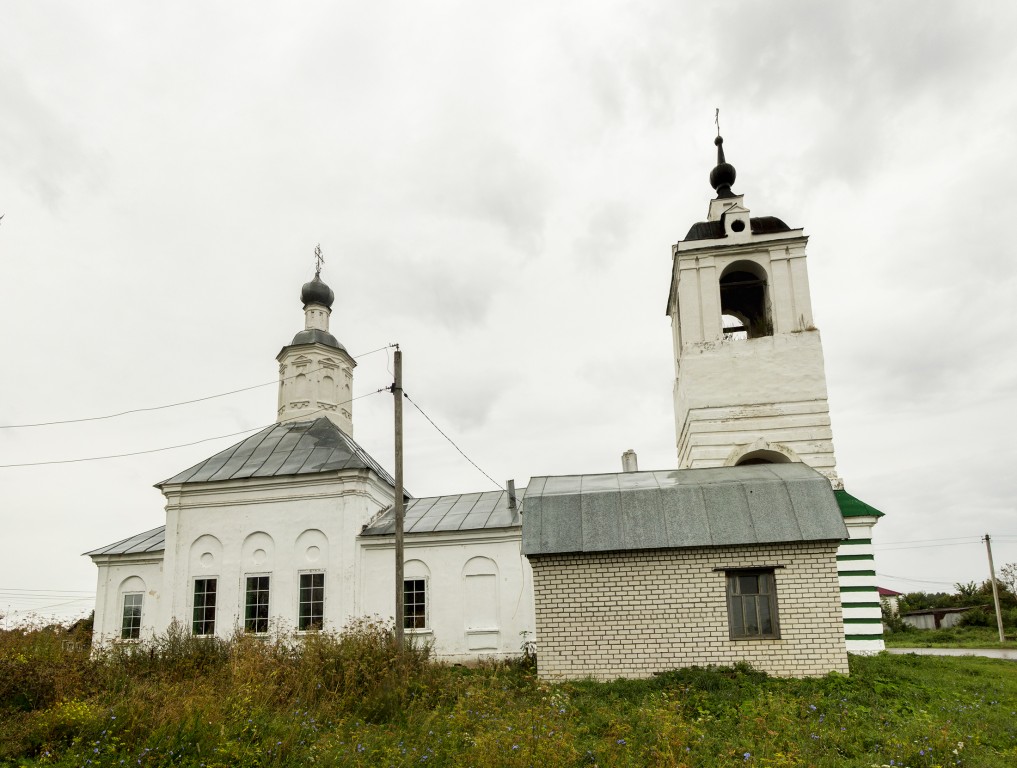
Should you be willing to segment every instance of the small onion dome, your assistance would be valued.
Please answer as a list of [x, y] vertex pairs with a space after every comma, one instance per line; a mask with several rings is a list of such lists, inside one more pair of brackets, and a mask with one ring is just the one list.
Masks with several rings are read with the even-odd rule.
[[726, 162], [723, 149], [723, 138], [718, 135], [714, 142], [718, 149], [718, 159], [717, 164], [710, 174], [710, 182], [712, 187], [716, 190], [718, 198], [726, 198], [735, 196], [731, 189], [736, 177], [736, 172], [734, 166]]
[[330, 287], [321, 280], [319, 275], [316, 274], [313, 280], [303, 285], [301, 292], [301, 299], [305, 307], [312, 303], [324, 305], [327, 309], [331, 309], [334, 299], [334, 293]]

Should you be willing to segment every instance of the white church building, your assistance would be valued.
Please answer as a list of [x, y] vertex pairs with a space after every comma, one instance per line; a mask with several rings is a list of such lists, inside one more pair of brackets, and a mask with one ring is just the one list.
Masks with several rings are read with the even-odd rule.
[[[546, 678], [643, 676], [674, 667], [743, 661], [776, 675], [810, 675], [847, 670], [847, 652], [874, 652], [884, 648], [870, 534], [881, 513], [847, 493], [836, 469], [820, 336], [813, 320], [806, 264], [806, 235], [773, 217], [754, 217], [731, 188], [736, 176], [719, 139], [708, 216], [672, 248], [673, 267], [667, 311], [672, 322], [677, 466], [663, 471], [639, 472], [628, 454], [621, 473], [531, 478], [525, 489], [406, 499], [404, 588], [406, 632], [432, 644], [436, 656], [454, 661], [516, 656], [524, 638], [536, 641], [539, 673]], [[146, 641], [176, 622], [198, 636], [228, 637], [237, 632], [264, 634], [340, 629], [357, 617], [394, 615], [394, 480], [353, 438], [352, 379], [356, 363], [328, 328], [334, 294], [317, 274], [301, 291], [306, 326], [280, 351], [277, 423], [158, 484], [166, 499], [166, 525], [86, 553], [98, 567], [94, 636], [96, 644]]]

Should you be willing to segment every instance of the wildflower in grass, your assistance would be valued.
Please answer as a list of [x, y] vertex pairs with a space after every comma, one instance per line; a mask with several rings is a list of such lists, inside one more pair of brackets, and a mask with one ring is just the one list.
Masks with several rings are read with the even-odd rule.
[[745, 752], [743, 756], [743, 761], [748, 761], [751, 757], [751, 753], [749, 752]]
[[616, 743], [623, 746], [627, 744], [626, 740], [623, 738], [619, 738]]

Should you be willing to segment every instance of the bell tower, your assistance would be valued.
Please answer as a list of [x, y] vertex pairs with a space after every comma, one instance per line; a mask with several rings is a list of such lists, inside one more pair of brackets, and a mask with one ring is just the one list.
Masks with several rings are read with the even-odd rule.
[[706, 221], [693, 224], [685, 238], [672, 247], [673, 267], [667, 312], [672, 322], [676, 376], [674, 390], [678, 468], [716, 467], [752, 463], [802, 461], [827, 476], [835, 489], [843, 486], [836, 469], [820, 335], [813, 319], [806, 262], [807, 236], [773, 216], [751, 216], [742, 196], [731, 191], [737, 173], [725, 159], [722, 137], [716, 139], [718, 161], [709, 178], [717, 196], [710, 202]]
[[752, 217], [742, 195], [732, 192], [736, 171], [725, 159], [722, 137], [716, 137], [717, 163], [709, 178], [717, 196], [710, 201], [706, 221], [694, 223], [683, 240], [672, 247], [673, 267], [667, 311], [672, 323], [675, 370], [674, 398], [678, 468], [722, 467], [755, 463], [803, 462], [829, 478], [849, 535], [838, 547], [837, 561], [847, 650], [854, 653], [879, 652], [884, 646], [871, 531], [883, 513], [846, 492], [836, 467], [820, 333], [813, 318], [806, 261], [807, 236], [773, 216]]
[[301, 295], [305, 316], [305, 329], [297, 333], [290, 344], [283, 348], [278, 355], [280, 381], [279, 386], [278, 421], [312, 420], [323, 416], [329, 419], [348, 435], [353, 436], [352, 413], [352, 376], [356, 363], [344, 347], [329, 331], [329, 320], [335, 296], [333, 290], [320, 279], [321, 261], [320, 248], [316, 248], [317, 266], [314, 278], [302, 286]]

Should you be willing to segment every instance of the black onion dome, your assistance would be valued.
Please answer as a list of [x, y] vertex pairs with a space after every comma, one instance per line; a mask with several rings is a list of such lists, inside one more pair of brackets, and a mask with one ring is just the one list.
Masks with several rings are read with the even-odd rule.
[[723, 149], [723, 138], [718, 135], [714, 142], [718, 149], [718, 160], [716, 165], [710, 174], [710, 181], [711, 185], [716, 191], [719, 198], [735, 197], [731, 187], [735, 181], [736, 173], [734, 166], [726, 162]]
[[322, 281], [318, 275], [316, 274], [312, 281], [304, 284], [301, 291], [301, 299], [305, 307], [312, 303], [322, 304], [330, 310], [334, 300], [334, 293], [330, 287]]

